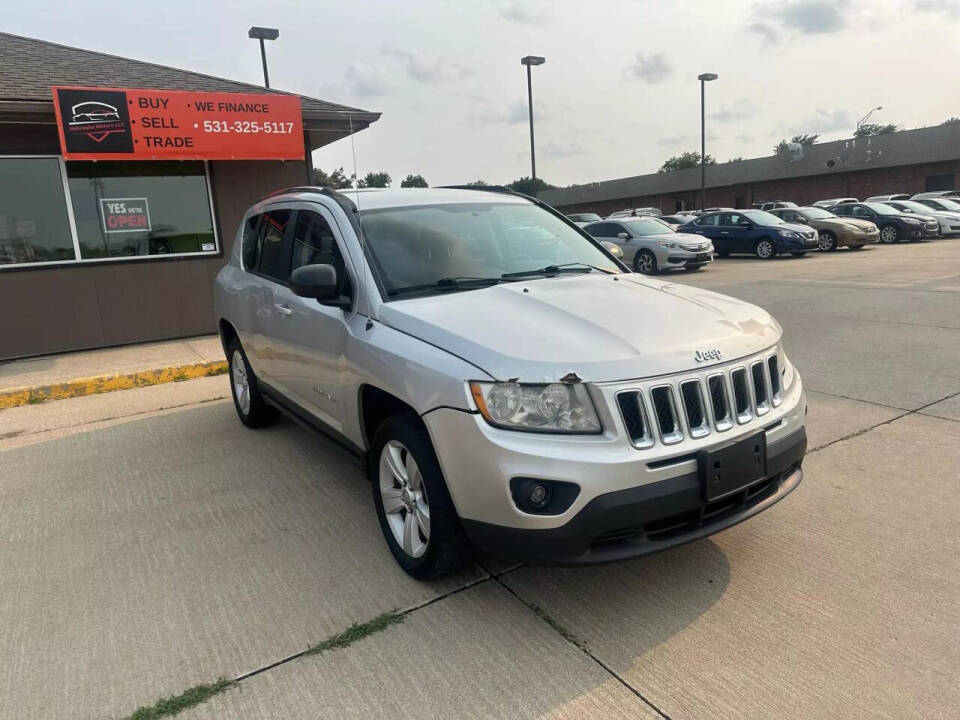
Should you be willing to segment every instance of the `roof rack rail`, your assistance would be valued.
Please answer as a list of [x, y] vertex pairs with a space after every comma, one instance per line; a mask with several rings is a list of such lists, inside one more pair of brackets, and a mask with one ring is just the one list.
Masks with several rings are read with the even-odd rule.
[[329, 188], [323, 188], [319, 186], [305, 186], [292, 186], [271, 191], [264, 195], [261, 199], [265, 199], [278, 195], [299, 192], [321, 192], [324, 190], [329, 190]]

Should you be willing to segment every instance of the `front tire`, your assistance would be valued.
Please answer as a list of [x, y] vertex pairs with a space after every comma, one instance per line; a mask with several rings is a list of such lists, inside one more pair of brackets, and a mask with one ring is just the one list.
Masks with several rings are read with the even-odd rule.
[[837, 239], [833, 232], [824, 230], [819, 233], [818, 240], [818, 246], [820, 250], [826, 252], [835, 251], [837, 248]]
[[754, 251], [756, 256], [761, 259], [766, 260], [772, 259], [776, 254], [775, 248], [772, 242], [768, 238], [763, 238], [758, 240], [755, 246]]
[[897, 227], [893, 225], [885, 225], [880, 230], [880, 242], [887, 244], [892, 244], [898, 242], [899, 238], [899, 231]]
[[646, 249], [638, 251], [634, 258], [634, 269], [636, 272], [648, 275], [655, 275], [658, 271], [658, 267], [656, 258], [652, 252]]
[[253, 428], [265, 427], [274, 423], [278, 416], [276, 409], [266, 404], [260, 391], [258, 381], [249, 364], [238, 338], [234, 337], [228, 342], [227, 353], [232, 394], [236, 411], [241, 422], [248, 427]]
[[434, 580], [465, 568], [471, 560], [471, 550], [451, 499], [428, 434], [420, 418], [410, 410], [388, 417], [377, 429], [370, 451], [368, 470], [376, 511], [385, 540], [396, 561], [409, 575], [420, 580]]

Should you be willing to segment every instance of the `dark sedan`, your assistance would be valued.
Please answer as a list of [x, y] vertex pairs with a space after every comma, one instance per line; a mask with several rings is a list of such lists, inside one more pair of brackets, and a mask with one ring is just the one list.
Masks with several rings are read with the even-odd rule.
[[762, 259], [770, 259], [781, 253], [788, 253], [799, 256], [818, 248], [818, 234], [814, 229], [806, 225], [789, 223], [767, 212], [753, 209], [715, 212], [705, 213], [689, 223], [680, 227], [677, 232], [699, 234], [712, 239], [717, 255], [724, 257], [732, 253], [746, 253], [753, 254]]
[[880, 242], [887, 244], [914, 241], [937, 237], [939, 230], [939, 223], [935, 217], [912, 213], [906, 214], [887, 204], [876, 202], [841, 203], [828, 209], [839, 217], [850, 217], [873, 222], [880, 229]]

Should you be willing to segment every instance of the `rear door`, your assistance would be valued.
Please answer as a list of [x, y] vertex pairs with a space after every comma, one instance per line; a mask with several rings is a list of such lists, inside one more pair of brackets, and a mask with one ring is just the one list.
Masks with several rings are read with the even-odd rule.
[[278, 323], [274, 346], [276, 354], [274, 361], [275, 380], [298, 405], [338, 431], [343, 432], [345, 419], [344, 375], [345, 369], [344, 350], [347, 337], [347, 320], [356, 306], [355, 273], [347, 258], [338, 226], [329, 211], [318, 204], [299, 203], [293, 220], [289, 272], [306, 265], [319, 264], [332, 265], [336, 271], [341, 295], [354, 297], [352, 306], [345, 309], [322, 304], [316, 300], [297, 296], [285, 285], [276, 288], [274, 299], [283, 314], [283, 321]]
[[289, 276], [290, 250], [290, 222], [293, 212], [287, 208], [272, 208], [262, 214], [258, 237], [256, 265], [250, 270], [258, 277], [253, 302], [255, 315], [253, 341], [248, 350], [254, 357], [252, 363], [261, 377], [274, 384], [276, 347], [276, 337], [287, 317], [280, 307], [276, 295], [277, 290], [285, 285]]

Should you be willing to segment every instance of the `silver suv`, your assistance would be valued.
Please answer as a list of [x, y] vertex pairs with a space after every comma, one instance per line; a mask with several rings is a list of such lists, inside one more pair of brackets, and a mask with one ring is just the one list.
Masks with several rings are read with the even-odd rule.
[[239, 418], [249, 428], [272, 423], [280, 410], [321, 430], [366, 461], [376, 511], [387, 544], [399, 564], [415, 578], [436, 578], [468, 564], [472, 547], [526, 561], [573, 563], [608, 561], [652, 552], [712, 534], [770, 507], [798, 486], [805, 447], [805, 396], [799, 376], [783, 353], [780, 325], [760, 308], [712, 292], [631, 273], [593, 239], [551, 208], [535, 200], [503, 191], [440, 188], [368, 191], [348, 196], [317, 188], [294, 188], [266, 198], [245, 213], [229, 262], [216, 277], [215, 305]]

